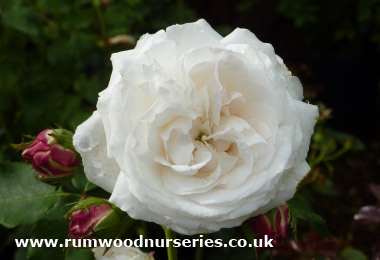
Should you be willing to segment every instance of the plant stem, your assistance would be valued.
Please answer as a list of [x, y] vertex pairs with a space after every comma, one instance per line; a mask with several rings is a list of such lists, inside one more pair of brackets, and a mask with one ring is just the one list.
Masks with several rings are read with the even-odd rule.
[[177, 249], [173, 246], [173, 242], [172, 242], [176, 237], [176, 233], [170, 229], [163, 226], [162, 227], [164, 230], [166, 239], [172, 239], [169, 243], [169, 247], [167, 248], [168, 260], [177, 260]]
[[[200, 246], [200, 244], [197, 244], [195, 255], [195, 258], [193, 259], [197, 260], [201, 260], [203, 257], [203, 247]], [[203, 240], [203, 238], [201, 237], [198, 238], [201, 240]]]
[[100, 29], [100, 35], [101, 39], [105, 39], [106, 37], [106, 30], [105, 19], [101, 9], [100, 9], [99, 5], [97, 5], [94, 1], [94, 7], [98, 21]]
[[[247, 221], [241, 225], [241, 228], [245, 235], [249, 243], [253, 243], [255, 236], [255, 235], [252, 230]], [[255, 247], [253, 245], [254, 253], [254, 258], [252, 259], [258, 259], [258, 257], [257, 252]]]

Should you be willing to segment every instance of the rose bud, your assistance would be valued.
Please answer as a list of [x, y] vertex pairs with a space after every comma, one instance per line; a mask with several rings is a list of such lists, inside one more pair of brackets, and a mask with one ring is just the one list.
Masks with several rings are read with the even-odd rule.
[[[257, 234], [256, 238], [260, 239], [264, 239], [266, 235], [267, 236], [269, 237], [266, 239], [273, 239], [272, 243], [275, 247], [277, 243], [274, 228], [271, 221], [268, 216], [264, 215], [259, 215], [251, 220], [249, 223], [254, 233]], [[261, 247], [256, 248], [257, 253], [259, 253], [267, 249], [261, 245]]]
[[283, 205], [277, 208], [279, 209], [277, 210], [275, 223], [276, 229], [278, 235], [277, 236], [281, 238], [286, 238], [287, 231], [289, 227], [290, 223], [290, 217], [289, 210], [287, 206], [288, 205]]
[[92, 198], [88, 198], [80, 202], [72, 208], [66, 216], [70, 218], [69, 235], [74, 238], [115, 238], [120, 231], [120, 224], [122, 219], [126, 214], [117, 208], [103, 199]]
[[[273, 239], [272, 245], [276, 246], [283, 238], [286, 238], [287, 231], [289, 226], [289, 221], [290, 217], [288, 207], [285, 205], [278, 207], [275, 213], [275, 222], [273, 225], [270, 218], [266, 215], [260, 215], [254, 218], [250, 221], [250, 225], [254, 233], [258, 234], [257, 238], [262, 239], [266, 234], [268, 237], [268, 239]], [[257, 248], [258, 253], [266, 249], [264, 248]]]
[[250, 222], [251, 229], [252, 227], [253, 232], [258, 234], [258, 238], [264, 238], [265, 235], [269, 236], [268, 237], [268, 239], [274, 239], [275, 237], [275, 233], [273, 225], [268, 216], [264, 215], [260, 215], [256, 217]]
[[40, 180], [50, 183], [59, 183], [70, 179], [79, 164], [79, 157], [76, 153], [72, 145], [72, 134], [70, 131], [62, 129], [46, 129], [37, 135], [36, 139], [22, 152], [22, 157], [26, 159], [38, 173], [40, 176]]

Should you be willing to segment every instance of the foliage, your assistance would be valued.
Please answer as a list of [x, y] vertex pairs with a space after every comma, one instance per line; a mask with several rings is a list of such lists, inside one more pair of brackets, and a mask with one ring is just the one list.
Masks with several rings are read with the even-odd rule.
[[[1, 178], [0, 185], [1, 185], [0, 192], [1, 196], [0, 205], [1, 209], [0, 216], [0, 222], [7, 227], [14, 227], [20, 225], [32, 224], [38, 220], [45, 217], [49, 209], [58, 202], [61, 196], [65, 196], [66, 194], [55, 191], [55, 187], [42, 183], [35, 178], [35, 174], [30, 165], [23, 163], [1, 163], [0, 168], [1, 172], [0, 177]], [[25, 214], [25, 208], [29, 209], [28, 214]]]
[[[177, 4], [169, 0], [149, 0], [144, 2], [140, 0], [108, 1], [92, 0], [64, 1], [36, 0], [38, 1], [21, 0], [19, 1], [1, 1], [0, 6], [1, 17], [0, 22], [0, 124], [0, 158], [9, 159], [17, 159], [16, 155], [11, 153], [8, 143], [18, 143], [20, 133], [38, 133], [42, 126], [46, 128], [58, 125], [72, 130], [89, 116], [95, 106], [98, 93], [106, 87], [111, 70], [110, 57], [112, 53], [132, 48], [136, 40], [143, 33], [167, 27], [177, 21]], [[185, 9], [182, 19], [186, 21], [196, 19], [190, 9]], [[114, 36], [127, 36], [127, 40], [115, 40]]]

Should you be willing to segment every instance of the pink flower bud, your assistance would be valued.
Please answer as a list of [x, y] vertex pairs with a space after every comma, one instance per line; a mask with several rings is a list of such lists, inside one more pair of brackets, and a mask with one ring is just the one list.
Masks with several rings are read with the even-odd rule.
[[275, 237], [275, 233], [274, 228], [268, 216], [264, 215], [259, 215], [250, 221], [250, 224], [254, 233], [258, 234], [258, 238], [264, 238], [265, 235], [267, 235], [269, 239], [274, 239]]
[[85, 209], [74, 211], [71, 216], [71, 220], [69, 230], [69, 235], [74, 238], [81, 238], [89, 236], [93, 234], [99, 224], [102, 222], [114, 212], [113, 208], [107, 204], [101, 204], [99, 205], [93, 205]]
[[[252, 230], [257, 236], [256, 238], [260, 239], [264, 239], [265, 235], [267, 235], [269, 239], [273, 239], [272, 245], [276, 246], [277, 242], [276, 240], [274, 228], [268, 216], [264, 215], [259, 215], [251, 220], [250, 223]], [[259, 247], [255, 250], [259, 253], [266, 250], [266, 248], [264, 247]]]
[[32, 144], [29, 145], [22, 153], [22, 157], [26, 159], [39, 174], [42, 180], [47, 179], [67, 176], [75, 172], [76, 169], [79, 164], [79, 160], [77, 156], [73, 150], [66, 148], [59, 144], [56, 140], [52, 135], [54, 133], [52, 129], [47, 129], [38, 134], [38, 135]]
[[[273, 224], [270, 218], [266, 215], [260, 215], [254, 218], [249, 222], [253, 232], [258, 234], [257, 238], [262, 239], [266, 234], [268, 237], [268, 239], [273, 239], [272, 245], [277, 246], [281, 240], [286, 237], [287, 231], [289, 227], [290, 216], [288, 207], [285, 205], [278, 207], [278, 208], [275, 214], [275, 223]], [[262, 252], [266, 248], [256, 248], [257, 252]]]
[[287, 231], [289, 227], [289, 223], [290, 219], [289, 210], [287, 206], [285, 205], [279, 206], [276, 214], [276, 218], [275, 222], [277, 234], [282, 238], [286, 238]]

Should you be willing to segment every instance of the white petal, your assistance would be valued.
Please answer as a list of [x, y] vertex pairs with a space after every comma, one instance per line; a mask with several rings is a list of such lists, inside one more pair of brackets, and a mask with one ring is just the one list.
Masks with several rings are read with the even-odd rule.
[[127, 259], [134, 260], [154, 260], [153, 256], [149, 256], [141, 251], [137, 248], [133, 247], [123, 247], [125, 246], [118, 247], [114, 247], [114, 246], [110, 248], [103, 247], [99, 247], [92, 249], [94, 256], [96, 260], [123, 260]]
[[179, 131], [173, 131], [168, 143], [167, 151], [168, 149], [168, 155], [172, 162], [177, 165], [186, 165], [190, 163], [193, 158], [192, 154], [195, 147], [194, 146], [191, 136], [188, 134], [184, 134], [177, 132]]
[[107, 157], [107, 141], [101, 119], [98, 112], [96, 110], [89, 119], [77, 127], [76, 131], [73, 137], [73, 143], [77, 151], [81, 154], [83, 161], [85, 173], [88, 179], [108, 192], [112, 192], [113, 189], [120, 171], [120, 170], [114, 159]]

